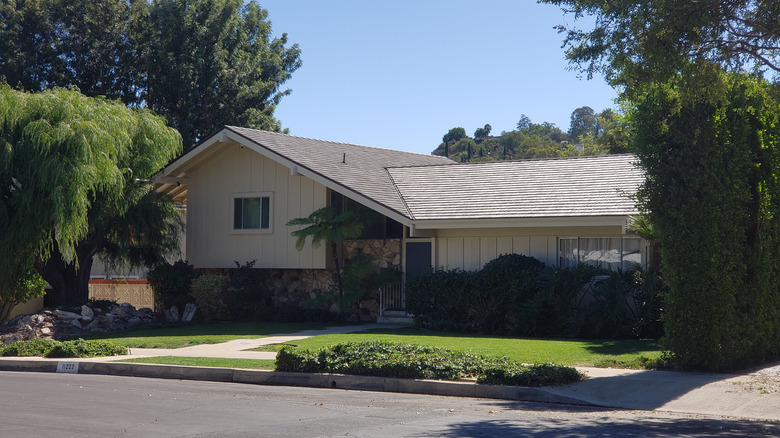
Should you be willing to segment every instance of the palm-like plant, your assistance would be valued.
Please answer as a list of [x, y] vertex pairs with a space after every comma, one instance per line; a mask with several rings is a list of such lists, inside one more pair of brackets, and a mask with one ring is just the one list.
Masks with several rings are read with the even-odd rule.
[[[333, 259], [338, 290], [340, 300], [343, 300], [344, 293], [338, 249], [338, 245], [346, 239], [359, 237], [363, 229], [363, 224], [352, 211], [344, 211], [338, 214], [332, 207], [323, 207], [311, 213], [308, 217], [291, 219], [286, 225], [291, 226], [305, 226], [305, 228], [290, 232], [292, 236], [297, 238], [296, 248], [300, 251], [304, 248], [307, 237], [311, 237], [311, 244], [313, 248], [318, 248], [324, 242], [330, 244]], [[339, 308], [343, 307], [340, 302]]]

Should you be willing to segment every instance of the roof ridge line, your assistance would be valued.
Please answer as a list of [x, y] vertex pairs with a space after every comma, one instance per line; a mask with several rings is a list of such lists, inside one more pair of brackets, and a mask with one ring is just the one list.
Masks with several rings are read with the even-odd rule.
[[389, 178], [394, 189], [402, 203], [412, 221], [416, 220], [415, 216], [411, 209], [408, 205], [406, 201], [394, 179], [387, 167], [384, 168], [384, 169]]
[[243, 130], [247, 130], [282, 136], [327, 143], [330, 143], [336, 145], [340, 145], [353, 146], [363, 148], [399, 152], [412, 155], [427, 156], [435, 156], [435, 155], [390, 148], [372, 146], [329, 140], [318, 139], [316, 138], [299, 136], [264, 130], [229, 125], [225, 125], [225, 127]]

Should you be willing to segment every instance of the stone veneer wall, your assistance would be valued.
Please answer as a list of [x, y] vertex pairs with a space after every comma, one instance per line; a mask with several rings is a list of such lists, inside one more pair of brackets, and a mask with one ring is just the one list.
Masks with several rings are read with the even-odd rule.
[[344, 259], [349, 259], [357, 255], [362, 254], [366, 255], [373, 260], [376, 266], [380, 268], [392, 268], [401, 270], [401, 239], [356, 239], [344, 241], [342, 245], [343, 249]]
[[[274, 306], [285, 306], [294, 305], [301, 306], [335, 286], [335, 281], [331, 272], [327, 270], [313, 269], [264, 269], [267, 275], [266, 280], [266, 285], [273, 293], [272, 301]], [[342, 247], [343, 260], [346, 260], [360, 254], [368, 256], [378, 268], [388, 268], [401, 269], [401, 239], [356, 239], [343, 242]], [[360, 303], [360, 313], [362, 321], [375, 321], [380, 311], [377, 298], [369, 298]], [[200, 269], [201, 273], [229, 275], [232, 269]]]

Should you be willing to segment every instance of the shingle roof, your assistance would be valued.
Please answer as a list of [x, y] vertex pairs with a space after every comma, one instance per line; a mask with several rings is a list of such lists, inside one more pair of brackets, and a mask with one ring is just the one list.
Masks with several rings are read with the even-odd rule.
[[[332, 189], [356, 199], [372, 208], [397, 213], [396, 219], [409, 224], [415, 221], [478, 220], [623, 216], [638, 213], [631, 197], [643, 180], [643, 173], [634, 163], [637, 159], [632, 155], [610, 155], [570, 158], [478, 163], [456, 163], [444, 157], [305, 138], [245, 128], [226, 126], [231, 137], [325, 184]], [[207, 150], [219, 132], [170, 165], [162, 175], [177, 180], [162, 183], [160, 190], [183, 191], [176, 196], [186, 197], [186, 185], [179, 186], [179, 178], [187, 175], [187, 160]]]
[[628, 215], [637, 213], [634, 201], [630, 199], [643, 180], [643, 173], [634, 163], [637, 159], [632, 155], [605, 155], [586, 157], [521, 161], [457, 164], [419, 167], [395, 167], [387, 169], [411, 213], [412, 220], [487, 219]]
[[387, 149], [305, 138], [252, 129], [228, 126], [227, 129], [280, 155], [302, 167], [306, 168], [346, 188], [397, 212], [405, 217], [411, 217], [386, 171], [386, 166], [414, 166], [444, 164], [453, 164], [452, 160], [444, 157]]

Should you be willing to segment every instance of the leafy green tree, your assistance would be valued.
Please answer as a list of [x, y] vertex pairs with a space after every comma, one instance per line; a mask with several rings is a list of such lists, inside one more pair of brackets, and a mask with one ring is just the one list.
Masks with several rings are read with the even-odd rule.
[[475, 131], [474, 135], [474, 139], [477, 144], [478, 144], [487, 139], [492, 129], [491, 125], [490, 124], [486, 124], [483, 128], [479, 128]]
[[346, 210], [338, 214], [332, 207], [323, 207], [311, 213], [308, 217], [289, 220], [286, 226], [304, 226], [306, 227], [291, 232], [292, 236], [296, 238], [296, 247], [300, 252], [305, 246], [306, 238], [311, 237], [311, 244], [314, 249], [321, 246], [323, 242], [329, 244], [334, 266], [339, 296], [339, 308], [344, 309], [344, 286], [341, 271], [340, 255], [338, 245], [346, 239], [359, 237], [363, 229], [363, 224], [352, 211]]
[[516, 129], [521, 132], [530, 128], [531, 124], [531, 119], [527, 116], [525, 114], [521, 114], [521, 116], [518, 122], [517, 123]]
[[155, 113], [165, 115], [183, 136], [185, 149], [201, 138], [228, 124], [275, 131], [279, 131], [282, 125], [272, 116], [276, 106], [291, 90], [281, 90], [281, 86], [301, 64], [299, 50], [296, 44], [286, 49], [287, 35], [273, 39], [267, 12], [254, 1], [244, 4], [243, 0], [156, 0], [150, 5], [145, 49], [146, 89], [146, 103]]
[[780, 87], [744, 75], [720, 73], [716, 67], [705, 82], [702, 77], [672, 79], [668, 83], [648, 85], [631, 117], [635, 132], [634, 147], [647, 177], [639, 193], [639, 200], [660, 246], [665, 278], [670, 290], [665, 299], [664, 323], [668, 346], [685, 366], [716, 370], [735, 369], [780, 357], [780, 279], [776, 276], [780, 269], [780, 250], [774, 242], [780, 240], [780, 186], [777, 180], [780, 146]]
[[[15, 307], [17, 305], [32, 299], [38, 298], [44, 295], [46, 283], [31, 264], [19, 264], [5, 269], [16, 270], [12, 275], [16, 279], [15, 283], [10, 290], [0, 291], [0, 323], [6, 321]], [[21, 260], [28, 260], [22, 257]]]
[[596, 113], [590, 106], [584, 106], [574, 110], [571, 115], [571, 121], [568, 133], [573, 139], [577, 139], [581, 136], [590, 133], [594, 136], [598, 134], [598, 126]]
[[[35, 264], [42, 277], [54, 287], [55, 304], [87, 300], [89, 272], [94, 256], [102, 253], [110, 257], [124, 254], [130, 263], [160, 259], [167, 250], [177, 249], [181, 218], [173, 206], [157, 196], [148, 180], [181, 150], [181, 137], [162, 120], [147, 110], [129, 109], [120, 103], [100, 98], [88, 98], [75, 91], [57, 89], [31, 94], [14, 91], [7, 86], [0, 86], [0, 230], [0, 266], [22, 266]], [[0, 269], [0, 293], [8, 295], [16, 283], [21, 269]]]
[[777, 270], [778, 219], [777, 206], [778, 91], [777, 85], [766, 82], [767, 72], [777, 72], [780, 50], [780, 3], [774, 1], [676, 0], [621, 2], [595, 2], [588, 0], [544, 0], [573, 12], [577, 16], [594, 15], [592, 30], [559, 27], [567, 35], [564, 44], [568, 58], [590, 76], [602, 72], [612, 84], [621, 88], [624, 101], [634, 106], [630, 119], [631, 143], [647, 176], [639, 195], [640, 206], [645, 210], [660, 246], [669, 292], [665, 295], [665, 327], [669, 347], [685, 366], [719, 370], [730, 369], [780, 357], [780, 327]]
[[[462, 139], [467, 138], [467, 135], [465, 129], [461, 127], [456, 127], [449, 130], [448, 133], [443, 136], [442, 140], [443, 150], [441, 154], [446, 157], [450, 157], [451, 152], [449, 147], [451, 142], [457, 142]], [[436, 152], [434, 150], [434, 155]]]
[[742, 71], [780, 70], [780, 3], [773, 0], [640, 0], [634, 1], [540, 0], [545, 3], [557, 5], [579, 17], [587, 15], [595, 18], [592, 29], [582, 29], [575, 26], [558, 26], [559, 31], [565, 34], [564, 45], [568, 59], [591, 77], [595, 74], [603, 74], [612, 84], [624, 86], [629, 94], [635, 89], [641, 90], [642, 84], [683, 74], [702, 62], [716, 64], [727, 70]]
[[276, 106], [289, 91], [280, 87], [300, 65], [300, 51], [296, 45], [287, 48], [287, 36], [273, 37], [266, 12], [253, 1], [229, 0], [98, 0], [94, 1], [46, 0], [19, 0], [0, 3], [0, 73], [10, 85], [29, 91], [37, 91], [56, 86], [67, 87], [74, 86], [88, 96], [103, 96], [118, 99], [130, 106], [148, 107], [164, 117], [181, 132], [185, 148], [227, 123], [278, 131], [282, 125], [272, 116]]

